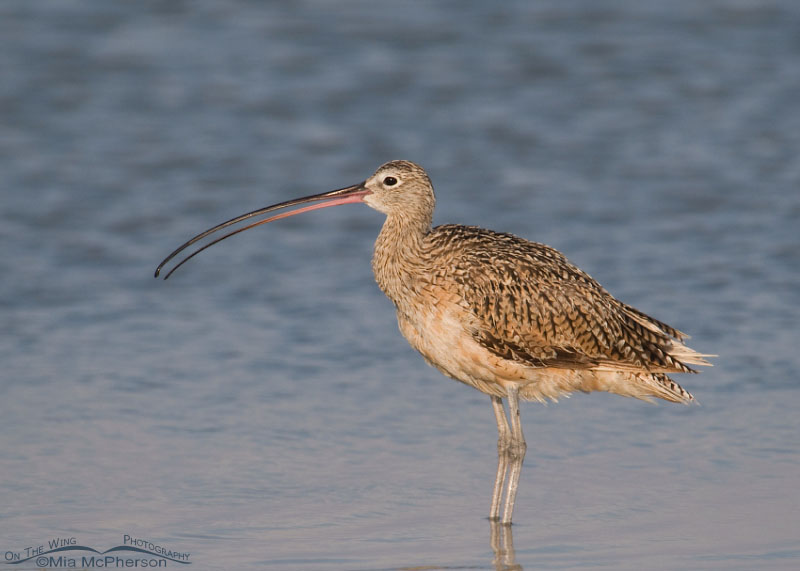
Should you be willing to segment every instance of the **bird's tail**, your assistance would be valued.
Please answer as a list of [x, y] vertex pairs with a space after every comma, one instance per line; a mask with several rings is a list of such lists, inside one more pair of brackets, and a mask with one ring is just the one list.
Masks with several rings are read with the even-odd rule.
[[658, 373], [642, 371], [635, 371], [606, 368], [601, 366], [594, 370], [595, 383], [590, 390], [599, 390], [652, 402], [654, 397], [673, 402], [687, 404], [694, 402], [694, 396], [664, 373]]

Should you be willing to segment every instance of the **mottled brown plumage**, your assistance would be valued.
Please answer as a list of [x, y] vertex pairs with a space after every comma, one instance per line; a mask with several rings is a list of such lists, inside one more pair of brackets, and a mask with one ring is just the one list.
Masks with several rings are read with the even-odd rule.
[[[520, 472], [526, 448], [519, 415], [518, 399], [553, 400], [575, 391], [604, 391], [647, 400], [655, 397], [674, 402], [692, 402], [692, 395], [667, 376], [671, 373], [694, 372], [690, 365], [708, 365], [705, 357], [682, 344], [687, 335], [615, 299], [601, 285], [551, 247], [506, 234], [470, 226], [448, 225], [432, 227], [435, 198], [431, 182], [422, 167], [408, 161], [392, 161], [382, 166], [363, 183], [330, 192], [297, 199], [247, 213], [215, 227], [186, 242], [163, 261], [155, 275], [178, 253], [213, 233], [243, 221], [292, 206], [312, 202], [317, 204], [270, 216], [230, 232], [206, 244], [177, 264], [166, 277], [200, 251], [230, 236], [257, 225], [318, 208], [362, 201], [387, 216], [376, 242], [372, 265], [379, 286], [395, 306], [401, 332], [429, 363], [448, 376], [490, 395], [498, 427], [498, 466], [489, 518], [510, 524]], [[507, 492], [501, 518], [500, 507], [504, 488]], [[508, 398], [508, 416], [501, 399]]]
[[[694, 372], [688, 365], [708, 363], [681, 342], [687, 335], [615, 299], [604, 288], [555, 249], [510, 235], [470, 226], [448, 225], [431, 228], [434, 197], [430, 181], [419, 166], [403, 161], [385, 164], [371, 180], [391, 175], [421, 188], [394, 191], [401, 197], [411, 196], [416, 208], [405, 205], [401, 212], [387, 207], [387, 219], [374, 248], [373, 268], [380, 287], [396, 305], [401, 329], [410, 342], [431, 363], [447, 375], [495, 396], [506, 397], [506, 383], [520, 383], [520, 397], [537, 400], [554, 399], [569, 392], [602, 390], [639, 398], [656, 397], [675, 402], [690, 402], [693, 397], [665, 373]], [[430, 319], [455, 321], [451, 329], [440, 331]], [[486, 362], [496, 363], [487, 369]], [[455, 338], [448, 343], [443, 337]]]

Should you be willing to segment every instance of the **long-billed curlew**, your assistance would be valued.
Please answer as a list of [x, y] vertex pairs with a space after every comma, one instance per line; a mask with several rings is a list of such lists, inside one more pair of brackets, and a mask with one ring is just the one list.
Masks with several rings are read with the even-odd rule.
[[[709, 365], [704, 356], [682, 344], [687, 335], [615, 299], [601, 285], [552, 247], [477, 227], [454, 225], [432, 226], [435, 198], [432, 183], [423, 168], [409, 161], [394, 161], [382, 165], [369, 179], [349, 187], [284, 202], [244, 214], [201, 233], [176, 249], [158, 266], [155, 276], [179, 253], [217, 231], [268, 213], [306, 203], [316, 203], [249, 223], [208, 242], [174, 266], [164, 279], [202, 250], [244, 230], [282, 218], [325, 207], [362, 202], [387, 216], [374, 247], [372, 266], [378, 285], [395, 305], [400, 330], [414, 349], [442, 373], [490, 395], [498, 429], [498, 463], [489, 519], [510, 525], [522, 463], [527, 447], [520, 422], [519, 398], [543, 402], [576, 391], [604, 391], [645, 400], [656, 397], [672, 402], [689, 403], [694, 397], [666, 375], [672, 373], [696, 372], [688, 365]], [[508, 415], [501, 399], [508, 398]]]

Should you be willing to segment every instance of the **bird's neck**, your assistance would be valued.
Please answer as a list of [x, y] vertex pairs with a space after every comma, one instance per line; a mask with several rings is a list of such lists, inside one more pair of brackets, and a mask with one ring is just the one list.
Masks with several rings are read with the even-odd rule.
[[375, 277], [380, 288], [398, 307], [415, 292], [419, 277], [425, 274], [424, 238], [431, 231], [432, 217], [418, 218], [417, 219], [389, 214], [375, 243], [372, 264]]

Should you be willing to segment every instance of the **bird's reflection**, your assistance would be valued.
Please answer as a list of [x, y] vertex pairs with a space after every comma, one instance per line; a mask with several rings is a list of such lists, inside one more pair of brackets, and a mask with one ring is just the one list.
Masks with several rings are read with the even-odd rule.
[[513, 538], [512, 529], [510, 525], [501, 524], [499, 521], [490, 521], [490, 544], [494, 553], [493, 566], [496, 571], [515, 571], [524, 569], [521, 565], [516, 562], [516, 557], [513, 542]]

